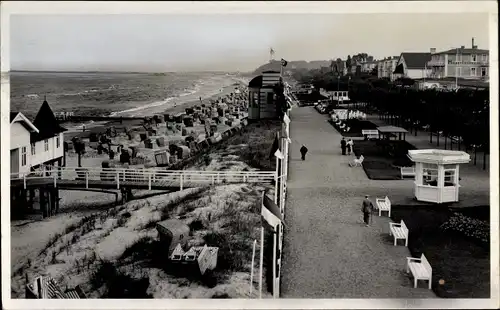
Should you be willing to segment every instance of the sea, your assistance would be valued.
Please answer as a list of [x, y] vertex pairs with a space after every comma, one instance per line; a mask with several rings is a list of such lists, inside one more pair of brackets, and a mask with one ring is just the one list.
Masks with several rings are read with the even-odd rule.
[[54, 112], [73, 112], [77, 115], [116, 116], [143, 116], [166, 111], [171, 107], [201, 99], [207, 99], [228, 90], [248, 83], [249, 79], [238, 74], [216, 72], [158, 73], [105, 73], [101, 72], [93, 73], [71, 72], [11, 72], [9, 77], [11, 90], [10, 110], [22, 112], [30, 119], [34, 118], [44, 99], [46, 99]]

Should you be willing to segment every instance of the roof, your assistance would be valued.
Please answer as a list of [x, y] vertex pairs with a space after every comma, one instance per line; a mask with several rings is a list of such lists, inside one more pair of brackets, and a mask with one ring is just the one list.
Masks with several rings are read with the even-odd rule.
[[449, 164], [468, 163], [471, 159], [469, 154], [465, 152], [461, 151], [446, 150], [430, 149], [426, 149], [422, 150], [408, 150], [408, 156], [412, 161], [417, 162], [429, 163], [438, 164]]
[[46, 100], [45, 99], [33, 122], [34, 125], [40, 132], [31, 134], [31, 141], [32, 143], [56, 136], [58, 134], [67, 130], [59, 125], [59, 123], [55, 117], [54, 114]]
[[264, 71], [261, 73], [281, 73], [279, 71], [271, 70], [266, 70], [268, 71]]
[[425, 68], [427, 63], [431, 60], [431, 53], [421, 53], [403, 52], [401, 55], [404, 59], [406, 66], [406, 68], [411, 69], [423, 69]]
[[454, 48], [452, 49], [436, 53], [434, 53], [434, 55], [439, 54], [457, 54], [457, 52], [460, 54], [489, 54], [489, 50], [480, 49], [464, 48], [465, 49], [458, 48]]
[[405, 129], [400, 127], [392, 126], [380, 126], [382, 127], [377, 127], [377, 130], [381, 133], [406, 133], [409, 132]]
[[39, 131], [33, 123], [26, 117], [21, 113], [19, 112], [10, 112], [10, 123], [17, 122], [17, 121], [22, 122], [22, 124], [28, 131], [38, 133]]
[[262, 87], [262, 84], [263, 76], [261, 75], [255, 77], [249, 82], [248, 87], [253, 88], [258, 88]]

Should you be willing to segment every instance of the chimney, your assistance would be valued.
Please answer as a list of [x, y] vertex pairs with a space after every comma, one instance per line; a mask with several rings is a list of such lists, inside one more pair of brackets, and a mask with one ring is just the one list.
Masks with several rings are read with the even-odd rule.
[[430, 48], [430, 53], [432, 54], [436, 53], [436, 48]]
[[474, 49], [474, 37], [472, 37], [472, 49]]
[[461, 46], [460, 50], [461, 48], [462, 50], [465, 49], [465, 46]]

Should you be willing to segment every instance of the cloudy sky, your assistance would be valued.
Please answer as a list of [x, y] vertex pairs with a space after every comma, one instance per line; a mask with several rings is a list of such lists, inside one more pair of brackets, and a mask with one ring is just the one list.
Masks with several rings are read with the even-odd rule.
[[349, 54], [365, 52], [378, 58], [397, 55], [404, 51], [426, 52], [432, 47], [442, 50], [463, 45], [470, 47], [472, 36], [479, 48], [488, 48], [488, 15], [479, 13], [455, 13], [447, 14], [281, 14], [165, 15], [10, 15], [10, 62], [12, 70], [70, 70], [161, 71], [195, 71], [208, 70], [249, 71], [268, 61], [270, 46], [276, 51], [275, 57], [290, 60], [322, 60], [340, 57], [344, 58]]

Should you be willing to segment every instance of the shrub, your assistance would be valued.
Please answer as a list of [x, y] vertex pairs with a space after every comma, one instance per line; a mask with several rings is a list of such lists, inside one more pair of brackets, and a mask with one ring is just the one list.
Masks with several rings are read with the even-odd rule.
[[441, 225], [440, 228], [445, 231], [449, 231], [461, 234], [468, 237], [484, 243], [489, 243], [489, 236], [490, 226], [487, 222], [472, 218], [464, 215], [460, 213], [456, 212], [449, 220]]

